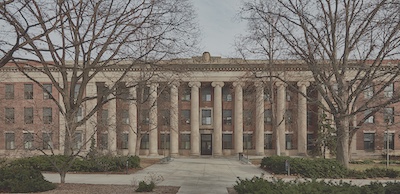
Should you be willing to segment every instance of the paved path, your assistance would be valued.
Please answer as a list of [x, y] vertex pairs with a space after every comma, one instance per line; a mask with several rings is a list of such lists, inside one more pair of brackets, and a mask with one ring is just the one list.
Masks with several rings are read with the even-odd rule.
[[[160, 175], [165, 179], [157, 185], [172, 186], [179, 186], [181, 187], [178, 193], [186, 194], [205, 193], [227, 193], [227, 187], [232, 187], [237, 179], [237, 177], [244, 178], [250, 178], [254, 176], [260, 176], [264, 171], [254, 165], [241, 163], [235, 158], [202, 158], [177, 158], [166, 164], [156, 164], [146, 168], [134, 174], [124, 175], [90, 174], [67, 174], [66, 179], [67, 183], [107, 184], [130, 184], [134, 181], [140, 181], [152, 175]], [[59, 182], [59, 174], [44, 174], [46, 179], [52, 182]]]

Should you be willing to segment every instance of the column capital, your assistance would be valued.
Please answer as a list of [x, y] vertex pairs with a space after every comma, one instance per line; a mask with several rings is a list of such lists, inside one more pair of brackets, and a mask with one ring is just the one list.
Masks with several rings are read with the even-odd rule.
[[201, 82], [189, 82], [188, 85], [190, 87], [195, 87], [199, 88], [201, 86]]
[[175, 80], [170, 83], [171, 87], [179, 87], [180, 86], [180, 82], [177, 80]]
[[159, 87], [159, 83], [153, 82], [154, 83], [150, 83], [149, 86], [152, 87], [158, 88]]
[[254, 84], [257, 88], [262, 87], [264, 87], [264, 82], [260, 81], [256, 81], [255, 83], [254, 81]]
[[223, 87], [224, 86], [224, 82], [212, 82], [211, 86], [212, 84], [212, 87], [218, 87], [216, 86]]
[[284, 82], [282, 81], [278, 81], [274, 83], [276, 84], [275, 85], [279, 87], [281, 86], [285, 87], [288, 85]]
[[297, 84], [297, 86], [303, 86], [307, 87], [310, 86], [310, 82], [308, 81], [298, 81]]
[[237, 82], [233, 82], [233, 86], [236, 87], [240, 87], [238, 86], [242, 87], [246, 84], [245, 83], [241, 81], [235, 81]]

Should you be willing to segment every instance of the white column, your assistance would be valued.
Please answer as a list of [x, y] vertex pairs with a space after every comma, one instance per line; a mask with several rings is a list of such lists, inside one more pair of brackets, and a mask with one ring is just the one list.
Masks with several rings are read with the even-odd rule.
[[150, 85], [149, 96], [149, 103], [150, 107], [149, 116], [149, 156], [157, 156], [158, 154], [158, 127], [157, 108], [157, 93], [158, 83], [153, 83]]
[[199, 120], [199, 89], [202, 83], [198, 82], [189, 82], [189, 87], [191, 87], [191, 154], [192, 156], [196, 156], [200, 155], [200, 149]]
[[221, 156], [222, 154], [222, 103], [222, 87], [224, 86], [224, 82], [212, 82], [212, 84], [211, 84], [214, 88], [214, 106], [213, 110], [214, 114], [213, 123], [214, 123], [213, 144], [213, 155], [216, 156]]
[[175, 157], [179, 155], [179, 149], [178, 145], [179, 139], [179, 133], [178, 129], [179, 119], [178, 115], [179, 115], [178, 101], [179, 101], [178, 89], [179, 85], [180, 85], [178, 81], [171, 83], [171, 101], [170, 120], [170, 147], [170, 156]]
[[110, 94], [109, 98], [115, 98], [108, 102], [108, 144], [108, 148], [111, 154], [116, 154], [117, 148], [117, 140], [116, 123], [117, 125], [116, 118], [116, 100], [114, 95], [112, 94]]
[[[86, 123], [86, 131], [85, 133], [87, 142], [86, 146], [86, 150], [89, 151], [91, 146], [91, 141], [93, 137], [96, 145], [97, 135], [97, 131], [96, 127], [97, 123], [97, 112], [95, 112], [88, 120]], [[91, 82], [87, 84], [86, 89], [86, 97], [93, 97], [95, 98], [91, 100], [86, 102], [85, 112], [86, 114], [93, 110], [97, 104], [97, 97], [96, 99], [97, 93], [97, 87], [95, 82]]]
[[235, 153], [242, 153], [243, 151], [243, 89], [244, 83], [242, 82], [234, 82], [233, 85], [235, 88], [235, 92], [234, 113], [234, 145]]
[[255, 82], [256, 90], [256, 130], [255, 132], [256, 136], [255, 138], [256, 142], [255, 146], [256, 152], [257, 155], [262, 156], [264, 155], [264, 110], [264, 90], [263, 83], [261, 82]]
[[285, 135], [286, 125], [285, 121], [286, 101], [286, 84], [283, 82], [279, 81], [275, 83], [277, 87], [277, 103], [276, 122], [277, 126], [276, 131], [276, 149], [277, 155], [286, 155], [285, 149]]
[[129, 105], [129, 123], [130, 127], [128, 135], [128, 148], [129, 154], [130, 156], [135, 155], [139, 155], [139, 153], [136, 153], [137, 130], [137, 115], [138, 117], [137, 110], [137, 94], [136, 87], [133, 87], [129, 89], [130, 97], [131, 99]]
[[301, 81], [297, 83], [297, 85], [299, 90], [298, 97], [298, 117], [297, 121], [298, 129], [298, 154], [301, 155], [307, 155], [307, 100], [305, 96], [307, 95], [307, 88], [310, 84], [309, 82], [305, 81]]

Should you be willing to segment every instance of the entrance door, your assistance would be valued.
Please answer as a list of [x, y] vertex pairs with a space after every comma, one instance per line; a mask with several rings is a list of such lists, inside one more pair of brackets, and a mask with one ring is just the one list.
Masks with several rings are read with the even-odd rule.
[[201, 134], [201, 155], [212, 155], [212, 135], [210, 134]]

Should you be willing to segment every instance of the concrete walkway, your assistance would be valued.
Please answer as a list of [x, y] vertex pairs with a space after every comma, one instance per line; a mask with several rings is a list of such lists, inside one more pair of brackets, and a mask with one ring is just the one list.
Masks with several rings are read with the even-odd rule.
[[[164, 180], [157, 184], [159, 185], [168, 186], [180, 186], [180, 189], [178, 193], [186, 194], [205, 193], [227, 193], [227, 187], [232, 187], [237, 179], [237, 177], [244, 178], [251, 178], [254, 176], [259, 176], [266, 171], [250, 164], [244, 164], [238, 161], [237, 158], [177, 158], [166, 164], [156, 164], [146, 168], [134, 174], [123, 175], [107, 174], [67, 174], [66, 179], [67, 183], [107, 184], [132, 184], [132, 182], [137, 182], [153, 176], [162, 176]], [[58, 183], [60, 179], [58, 174], [45, 174], [44, 175], [46, 179], [52, 182]]]

